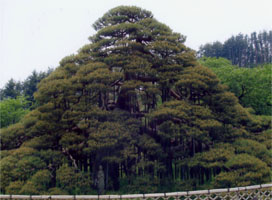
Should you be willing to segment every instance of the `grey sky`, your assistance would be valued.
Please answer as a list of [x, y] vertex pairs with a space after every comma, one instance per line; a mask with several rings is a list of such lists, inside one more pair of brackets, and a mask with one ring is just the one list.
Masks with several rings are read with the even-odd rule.
[[49, 67], [57, 67], [60, 60], [64, 57], [71, 54], [76, 53], [79, 48], [88, 43], [87, 38], [95, 33], [91, 25], [106, 12], [110, 9], [120, 5], [135, 5], [151, 11], [157, 20], [166, 24], [175, 31], [187, 36], [186, 45], [194, 49], [198, 49], [201, 44], [218, 40], [222, 42], [231, 36], [239, 33], [248, 34], [254, 31], [272, 30], [272, 0], [0, 0], [0, 67], [1, 71], [0, 82], [0, 88], [11, 78], [22, 81], [34, 70], [40, 71], [44, 71]]

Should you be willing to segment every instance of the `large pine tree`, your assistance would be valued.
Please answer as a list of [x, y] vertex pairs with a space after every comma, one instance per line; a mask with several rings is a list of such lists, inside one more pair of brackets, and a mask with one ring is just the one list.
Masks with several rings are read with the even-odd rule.
[[[40, 106], [31, 112], [19, 123], [1, 131], [1, 151], [3, 152], [1, 162], [1, 191], [25, 194], [44, 193], [48, 191], [52, 194], [60, 193], [81, 194], [92, 193], [96, 181], [99, 165], [104, 167], [106, 190], [115, 190], [124, 189], [123, 182], [127, 183], [125, 192], [155, 192], [164, 185], [177, 185], [172, 188], [182, 190], [182, 180], [191, 183], [190, 188], [215, 179], [214, 186], [222, 186], [262, 183], [269, 179], [268, 159], [254, 155], [250, 149], [234, 149], [241, 146], [236, 141], [238, 137], [243, 145], [253, 134], [249, 131], [261, 132], [265, 127], [251, 116], [238, 102], [234, 95], [228, 92], [211, 71], [197, 64], [193, 51], [184, 45], [185, 37], [172, 31], [169, 27], [154, 19], [152, 13], [137, 7], [120, 6], [111, 10], [95, 22], [93, 27], [98, 32], [90, 38], [90, 43], [80, 49], [78, 54], [66, 57], [60, 62], [60, 66], [39, 84], [35, 97]], [[246, 175], [246, 180], [225, 180], [229, 173], [240, 173], [236, 169], [236, 161], [242, 158], [246, 161], [240, 165]], [[253, 146], [257, 143], [267, 155], [269, 147], [264, 144], [248, 140], [248, 144]], [[254, 175], [250, 176], [250, 172], [259, 174], [258, 178]], [[142, 184], [147, 185], [143, 189]]]

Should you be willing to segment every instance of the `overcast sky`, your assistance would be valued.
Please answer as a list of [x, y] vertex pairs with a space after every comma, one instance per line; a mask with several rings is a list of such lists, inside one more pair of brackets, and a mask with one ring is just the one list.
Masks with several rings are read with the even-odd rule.
[[79, 48], [88, 43], [88, 37], [96, 33], [91, 25], [100, 17], [110, 9], [122, 5], [135, 5], [151, 11], [156, 19], [166, 24], [175, 31], [187, 36], [186, 45], [196, 50], [203, 44], [217, 40], [223, 42], [228, 38], [239, 33], [248, 34], [254, 31], [259, 32], [265, 30], [272, 30], [272, 0], [0, 0], [0, 67], [1, 71], [0, 82], [1, 89], [11, 77], [17, 81], [23, 81], [33, 70], [40, 71], [44, 71], [51, 67], [57, 67], [59, 62], [63, 57], [76, 53]]

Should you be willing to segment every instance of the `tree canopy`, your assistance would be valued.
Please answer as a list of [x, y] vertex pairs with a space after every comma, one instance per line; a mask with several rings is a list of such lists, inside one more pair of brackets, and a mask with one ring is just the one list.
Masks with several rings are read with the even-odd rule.
[[[0, 166], [2, 180], [0, 189], [3, 193], [32, 194], [48, 192], [52, 194], [95, 194], [97, 174], [100, 164], [104, 169], [106, 190], [124, 192], [155, 192], [159, 190], [181, 190], [185, 188], [198, 188], [209, 183], [213, 188], [237, 184], [241, 185], [267, 182], [270, 177], [268, 158], [271, 154], [270, 147], [266, 142], [267, 134], [270, 124], [266, 119], [257, 119], [241, 106], [234, 94], [230, 93], [211, 70], [198, 64], [194, 51], [184, 45], [185, 37], [179, 33], [175, 33], [167, 26], [157, 21], [149, 11], [133, 6], [120, 6], [109, 11], [94, 23], [96, 34], [90, 37], [90, 43], [82, 47], [77, 54], [65, 57], [57, 69], [39, 83], [35, 98], [40, 106], [29, 113], [20, 122], [1, 131], [1, 150], [2, 154]], [[259, 146], [259, 152], [265, 152], [265, 156], [254, 154], [250, 148], [242, 148], [236, 143], [239, 138], [240, 143]], [[231, 173], [244, 173], [246, 178], [227, 179]], [[263, 139], [251, 142], [256, 135], [261, 135]], [[243, 163], [236, 162], [243, 159]]]

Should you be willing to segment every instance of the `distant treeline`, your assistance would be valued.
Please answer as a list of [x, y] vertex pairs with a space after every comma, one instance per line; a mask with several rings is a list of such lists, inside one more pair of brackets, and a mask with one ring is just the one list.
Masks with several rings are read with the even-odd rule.
[[48, 76], [54, 69], [49, 68], [46, 72], [38, 72], [34, 70], [24, 81], [17, 81], [11, 78], [5, 85], [3, 88], [0, 88], [0, 115], [1, 113], [0, 122], [0, 128], [3, 128], [9, 126], [18, 122], [31, 110], [37, 107], [38, 105], [34, 98], [34, 94], [37, 90], [38, 83], [44, 78]]
[[198, 56], [201, 57], [205, 56], [206, 57], [217, 57], [215, 58], [221, 57], [225, 58], [231, 61], [233, 65], [238, 65], [241, 67], [252, 67], [261, 64], [268, 63], [272, 63], [272, 30], [268, 31], [263, 31], [258, 34], [254, 32], [249, 35], [245, 35], [241, 34], [241, 33], [228, 39], [223, 43], [218, 41], [211, 43], [206, 44], [201, 46], [198, 52]]
[[14, 99], [18, 97], [19, 96], [25, 96], [27, 99], [29, 101], [33, 103], [34, 103], [34, 98], [33, 94], [37, 91], [37, 85], [41, 80], [49, 75], [53, 70], [52, 68], [48, 68], [48, 70], [44, 72], [38, 72], [34, 70], [23, 82], [17, 81], [12, 78], [7, 82], [3, 88], [0, 88], [0, 100], [8, 99], [9, 98]]

